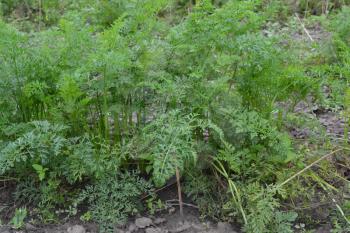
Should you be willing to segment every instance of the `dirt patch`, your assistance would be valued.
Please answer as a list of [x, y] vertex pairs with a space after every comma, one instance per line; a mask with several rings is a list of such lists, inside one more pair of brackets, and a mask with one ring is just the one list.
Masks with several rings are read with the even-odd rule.
[[299, 24], [299, 30], [298, 30], [293, 33], [292, 33], [291, 37], [295, 40], [302, 42], [302, 41], [307, 42], [311, 41], [311, 37], [314, 42], [319, 42], [327, 40], [330, 38], [331, 34], [323, 29], [319, 24], [314, 25], [309, 27], [307, 26], [305, 26], [305, 30], [302, 25], [297, 21]]
[[[233, 233], [238, 232], [231, 224], [222, 222], [218, 223], [214, 223], [210, 221], [201, 221], [197, 212], [190, 208], [184, 208], [184, 217], [181, 217], [178, 211], [172, 213], [166, 212], [161, 213], [154, 216], [139, 217], [132, 219], [125, 225], [116, 227], [115, 232], [120, 233], [181, 233], [179, 232], [188, 233]], [[98, 226], [95, 224], [88, 224], [80, 222], [72, 222], [70, 222], [54, 225], [34, 225], [27, 223], [24, 229], [20, 231], [12, 229], [10, 226], [4, 226], [0, 227], [0, 233], [24, 232], [33, 233], [98, 233]]]
[[[162, 190], [158, 196], [164, 203], [167, 203], [165, 209], [151, 216], [149, 213], [144, 213], [129, 219], [126, 225], [117, 226], [114, 232], [119, 233], [205, 233], [232, 233], [239, 232], [239, 227], [235, 227], [228, 223], [221, 222], [217, 223], [206, 219], [202, 219], [195, 205], [191, 204], [189, 200], [185, 198], [184, 216], [180, 216], [178, 205], [176, 201], [177, 195], [176, 186], [171, 185], [167, 188]], [[27, 222], [22, 230], [17, 230], [13, 229], [8, 225], [0, 226], [0, 233], [17, 233], [21, 232], [36, 233], [95, 233], [99, 232], [98, 225], [93, 223], [85, 223], [76, 218], [71, 218], [65, 222], [63, 219], [61, 224], [37, 225]], [[3, 222], [6, 223], [10, 220], [16, 207], [15, 203], [13, 201], [13, 193], [15, 189], [14, 185], [4, 184], [0, 190], [0, 206], [4, 206], [9, 210], [0, 212], [1, 213]]]
[[[148, 216], [150, 217], [141, 217], [143, 218], [151, 220], [151, 224], [145, 228], [136, 223], [141, 218], [136, 218], [134, 222], [129, 222], [124, 228], [120, 228], [118, 232], [125, 233], [129, 232], [142, 233], [154, 233], [161, 232], [176, 233], [180, 232], [187, 233], [229, 233], [239, 232], [231, 224], [222, 222], [216, 223], [209, 221], [202, 221], [200, 220], [198, 212], [190, 208], [184, 208], [184, 217], [180, 216], [179, 212], [177, 211], [173, 213], [165, 213], [161, 214], [156, 217]], [[130, 229], [137, 229], [134, 231], [130, 231]]]

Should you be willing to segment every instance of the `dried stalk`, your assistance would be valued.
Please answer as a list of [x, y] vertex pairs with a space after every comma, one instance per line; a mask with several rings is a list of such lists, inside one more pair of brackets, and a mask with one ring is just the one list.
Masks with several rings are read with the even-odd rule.
[[303, 173], [312, 167], [317, 164], [321, 161], [332, 155], [333, 155], [338, 152], [343, 150], [343, 148], [340, 148], [323, 156], [307, 166], [303, 169], [298, 172], [283, 182], [278, 185], [280, 187], [284, 186], [286, 184]]
[[312, 41], [313, 43], [314, 40], [311, 36], [308, 31], [305, 27], [297, 13], [295, 13], [296, 16], [302, 27], [304, 31], [307, 35], [311, 42]]
[[180, 216], [183, 217], [183, 207], [182, 194], [181, 190], [180, 175], [179, 169], [176, 166], [176, 176], [177, 184], [178, 194], [178, 198], [180, 210]]

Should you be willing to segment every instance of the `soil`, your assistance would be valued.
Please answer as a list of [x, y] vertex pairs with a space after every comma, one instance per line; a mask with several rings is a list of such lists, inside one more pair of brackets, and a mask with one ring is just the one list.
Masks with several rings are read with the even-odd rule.
[[[167, 204], [165, 209], [153, 215], [146, 213], [139, 215], [129, 219], [128, 223], [124, 225], [116, 226], [115, 233], [240, 233], [240, 226], [224, 222], [216, 223], [207, 219], [202, 219], [195, 205], [185, 198], [184, 215], [180, 216], [178, 205], [176, 201], [177, 190], [175, 185], [172, 185], [158, 193], [160, 199]], [[63, 219], [61, 224], [43, 224], [37, 225], [27, 222], [24, 228], [20, 230], [13, 229], [8, 225], [0, 226], [0, 233], [98, 233], [98, 226], [93, 223], [85, 223], [76, 218], [72, 218], [65, 222]], [[13, 215], [16, 206], [13, 202], [13, 196], [14, 186], [2, 183], [0, 190], [0, 209], [5, 206], [7, 210], [0, 212], [3, 221], [7, 223]], [[331, 226], [327, 224], [318, 228], [314, 233], [331, 233]], [[299, 232], [297, 228], [299, 224], [295, 224], [295, 232]]]
[[[183, 216], [180, 215], [178, 205], [173, 199], [176, 195], [176, 186], [170, 186], [168, 189], [162, 190], [159, 196], [166, 205], [166, 209], [153, 215], [148, 214], [140, 215], [129, 219], [128, 223], [120, 226], [116, 226], [115, 233], [181, 233], [232, 233], [239, 232], [237, 227], [233, 227], [231, 224], [222, 222], [217, 223], [207, 220], [202, 220], [196, 207], [189, 203], [185, 203]], [[98, 233], [98, 225], [91, 223], [85, 223], [77, 219], [72, 218], [68, 221], [53, 225], [35, 225], [27, 222], [22, 230], [16, 230], [7, 225], [0, 226], [0, 233], [26, 233], [24, 232], [33, 233]], [[1, 212], [3, 221], [8, 222], [13, 215], [15, 207], [15, 203], [13, 203], [13, 187], [2, 184], [0, 191], [0, 209], [6, 207], [4, 211]]]

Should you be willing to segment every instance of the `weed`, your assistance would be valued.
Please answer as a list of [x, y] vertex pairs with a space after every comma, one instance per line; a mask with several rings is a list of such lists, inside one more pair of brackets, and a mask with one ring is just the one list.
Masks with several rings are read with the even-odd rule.
[[[138, 177], [136, 173], [130, 173], [129, 172], [116, 175], [107, 175], [103, 178], [96, 181], [96, 184], [87, 187], [79, 196], [79, 202], [86, 200], [89, 205], [89, 212], [92, 219], [99, 223], [101, 233], [102, 232], [113, 232], [113, 228], [117, 224], [124, 223], [129, 215], [136, 213], [139, 208], [140, 195], [145, 194], [151, 190], [151, 185], [144, 180]], [[84, 217], [89, 216], [85, 214]]]
[[[163, 115], [144, 128], [140, 138], [135, 139], [136, 145], [133, 143], [129, 145], [133, 158], [137, 159], [141, 159], [147, 162], [145, 168], [147, 172], [152, 171], [152, 178], [156, 185], [160, 186], [165, 184], [168, 179], [175, 175], [176, 168], [183, 170], [186, 164], [194, 164], [197, 156], [194, 147], [194, 142], [192, 136], [193, 125], [196, 119], [192, 116], [183, 116], [179, 111], [174, 111]], [[138, 148], [139, 141], [142, 141], [142, 147]]]
[[150, 214], [153, 215], [156, 213], [161, 211], [165, 209], [166, 206], [165, 205], [162, 201], [161, 199], [157, 199], [156, 197], [152, 197], [146, 200], [146, 205]]
[[190, 197], [198, 206], [201, 213], [204, 217], [210, 217], [214, 219], [225, 219], [227, 212], [226, 214], [222, 207], [227, 200], [227, 195], [221, 191], [224, 189], [218, 185], [214, 176], [204, 175], [205, 171], [190, 170], [186, 172], [185, 180], [184, 185], [184, 191], [188, 197]]
[[20, 228], [24, 227], [24, 221], [27, 216], [27, 212], [26, 208], [18, 208], [20, 209], [16, 209], [14, 217], [12, 218], [10, 222], [13, 227], [13, 228], [18, 229], [22, 229]]

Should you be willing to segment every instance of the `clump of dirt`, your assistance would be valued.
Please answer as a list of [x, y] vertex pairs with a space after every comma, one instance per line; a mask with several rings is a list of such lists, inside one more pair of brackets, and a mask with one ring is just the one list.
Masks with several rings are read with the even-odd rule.
[[[186, 233], [232, 233], [239, 232], [232, 225], [228, 223], [220, 222], [216, 224], [210, 221], [202, 221], [200, 220], [198, 212], [190, 208], [185, 208], [183, 218], [178, 211], [171, 213], [163, 213], [155, 217], [152, 216], [136, 218], [134, 222], [130, 221], [127, 225], [122, 228], [119, 228], [117, 232], [124, 233], [130, 232], [141, 233], [166, 233], [164, 232], [173, 233], [177, 233], [181, 232]], [[140, 224], [140, 220], [141, 220], [148, 224]]]
[[320, 123], [325, 127], [327, 134], [333, 138], [342, 139], [343, 139], [344, 135], [344, 132], [346, 124], [345, 120], [339, 114], [332, 112], [328, 111], [323, 113], [317, 114], [317, 117]]

